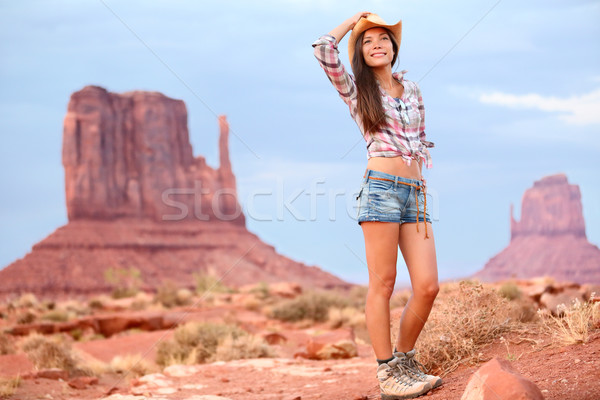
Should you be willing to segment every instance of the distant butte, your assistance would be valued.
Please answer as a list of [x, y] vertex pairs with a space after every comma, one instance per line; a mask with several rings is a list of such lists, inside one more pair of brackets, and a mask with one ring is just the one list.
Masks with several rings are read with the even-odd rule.
[[62, 160], [65, 171], [66, 205], [69, 222], [35, 245], [30, 253], [0, 271], [0, 296], [15, 295], [26, 292], [47, 296], [98, 293], [110, 291], [112, 287], [105, 281], [104, 274], [108, 268], [137, 269], [142, 273], [143, 289], [152, 290], [168, 280], [182, 287], [194, 287], [194, 274], [205, 273], [223, 278], [225, 285], [236, 286], [263, 281], [267, 283], [285, 281], [324, 288], [349, 287], [348, 283], [314, 266], [307, 266], [281, 255], [246, 229], [244, 213], [237, 199], [236, 184], [229, 157], [228, 140], [229, 128], [225, 116], [219, 117], [220, 135], [220, 165], [218, 169], [210, 168], [202, 156], [194, 157], [189, 139], [186, 107], [183, 101], [169, 98], [158, 92], [135, 91], [121, 94], [111, 93], [99, 86], [87, 86], [71, 95], [64, 121]]
[[545, 177], [535, 182], [533, 188], [528, 189], [523, 196], [520, 221], [514, 220], [512, 204], [510, 209], [511, 233], [511, 241], [507, 247], [488, 261], [482, 270], [476, 273], [475, 277], [485, 281], [493, 281], [512, 278], [523, 279], [549, 275], [559, 281], [600, 284], [600, 248], [588, 242], [585, 231], [585, 222], [583, 216], [580, 190], [577, 185], [569, 184], [564, 173]]

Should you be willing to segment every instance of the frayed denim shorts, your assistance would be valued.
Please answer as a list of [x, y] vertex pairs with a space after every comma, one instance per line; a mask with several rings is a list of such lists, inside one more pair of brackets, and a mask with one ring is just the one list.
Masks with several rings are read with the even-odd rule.
[[367, 169], [356, 198], [358, 203], [357, 218], [359, 226], [362, 222], [370, 221], [403, 223], [432, 222], [426, 207], [426, 189], [425, 182], [421, 180], [411, 179], [393, 175], [373, 170]]

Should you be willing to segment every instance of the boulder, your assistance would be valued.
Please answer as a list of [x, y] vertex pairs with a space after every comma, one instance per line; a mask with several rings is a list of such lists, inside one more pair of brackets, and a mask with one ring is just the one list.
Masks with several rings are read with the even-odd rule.
[[306, 346], [306, 354], [307, 358], [320, 360], [331, 359], [339, 359], [356, 357], [359, 354], [355, 340], [353, 329], [338, 329], [336, 330], [321, 334], [310, 338]]
[[94, 385], [98, 383], [98, 378], [96, 377], [84, 376], [80, 376], [69, 380], [68, 385], [73, 388], [77, 389], [82, 390], [88, 387], [89, 386]]
[[52, 368], [50, 369], [44, 369], [37, 372], [36, 375], [37, 378], [41, 378], [55, 380], [62, 380], [66, 381], [69, 377], [69, 373], [67, 371], [56, 368]]
[[581, 301], [585, 301], [584, 296], [580, 290], [573, 288], [569, 289], [566, 289], [560, 292], [555, 293], [551, 293], [547, 292], [542, 295], [540, 299], [540, 305], [544, 307], [550, 311], [553, 315], [557, 315], [561, 314], [559, 306], [563, 305], [568, 308], [572, 307], [573, 302], [577, 300]]
[[532, 382], [514, 370], [509, 362], [498, 358], [493, 358], [478, 369], [470, 379], [460, 400], [496, 400], [500, 399], [523, 400], [543, 400], [544, 398], [539, 388]]

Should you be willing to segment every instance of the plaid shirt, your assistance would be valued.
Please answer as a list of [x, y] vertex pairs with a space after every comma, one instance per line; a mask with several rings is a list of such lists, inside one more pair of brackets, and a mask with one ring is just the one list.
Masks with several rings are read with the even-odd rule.
[[331, 82], [344, 102], [349, 106], [350, 114], [360, 129], [367, 144], [367, 158], [376, 157], [391, 157], [402, 156], [409, 166], [412, 159], [423, 160], [427, 168], [431, 168], [432, 163], [428, 148], [435, 147], [433, 143], [426, 140], [424, 117], [424, 107], [420, 89], [416, 83], [404, 79], [403, 75], [408, 71], [393, 74], [394, 78], [404, 85], [404, 92], [401, 99], [396, 99], [388, 95], [383, 88], [379, 86], [386, 119], [382, 127], [369, 135], [364, 131], [360, 117], [357, 111], [357, 89], [353, 76], [346, 71], [338, 56], [336, 40], [332, 35], [323, 35], [312, 44], [315, 56]]

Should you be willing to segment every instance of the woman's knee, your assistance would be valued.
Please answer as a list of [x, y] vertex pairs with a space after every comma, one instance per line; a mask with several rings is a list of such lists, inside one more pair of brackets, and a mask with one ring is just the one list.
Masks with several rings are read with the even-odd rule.
[[395, 284], [395, 275], [391, 276], [383, 277], [378, 277], [370, 278], [369, 283], [369, 295], [373, 295], [385, 297], [390, 299], [393, 293]]
[[439, 291], [439, 286], [438, 282], [431, 282], [414, 288], [414, 296], [426, 300], [432, 301], [436, 298]]

